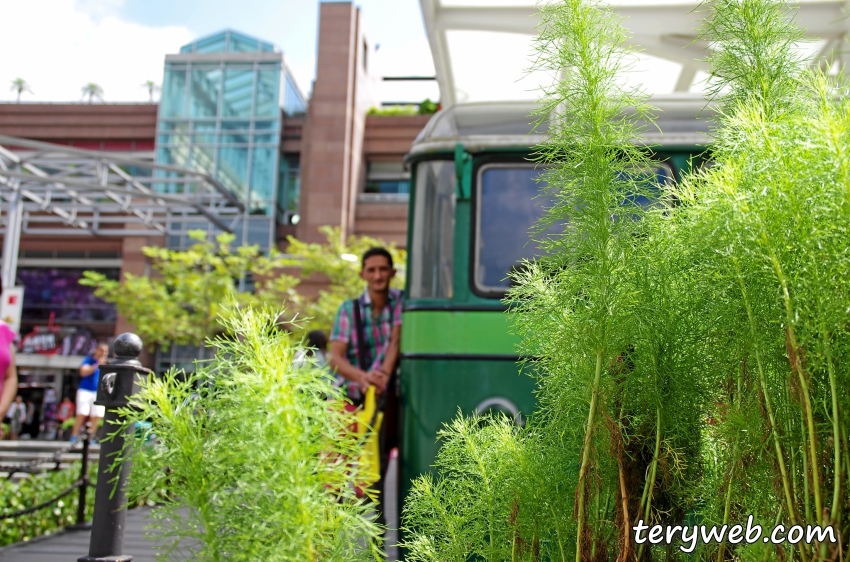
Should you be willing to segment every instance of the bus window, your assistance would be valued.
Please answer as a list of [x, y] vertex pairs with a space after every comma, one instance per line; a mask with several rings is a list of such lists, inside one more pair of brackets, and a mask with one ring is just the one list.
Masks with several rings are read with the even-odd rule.
[[529, 230], [543, 213], [543, 200], [536, 198], [544, 184], [535, 181], [542, 171], [531, 165], [497, 163], [483, 166], [478, 171], [475, 262], [475, 286], [478, 291], [500, 297], [509, 286], [508, 272], [523, 259], [530, 259], [539, 254], [537, 244], [529, 244]]
[[[482, 166], [478, 171], [474, 280], [477, 291], [487, 296], [501, 297], [510, 285], [508, 272], [524, 259], [530, 259], [540, 255], [539, 245], [530, 243], [529, 230], [541, 216], [547, 204], [545, 199], [536, 197], [547, 184], [536, 181], [542, 170], [530, 165], [500, 163]], [[661, 196], [660, 186], [673, 181], [673, 170], [667, 163], [658, 163], [657, 168], [636, 172], [634, 180], [651, 184], [649, 192], [655, 195], [654, 200]], [[652, 195], [626, 195], [622, 205], [639, 205], [645, 207], [652, 204]], [[553, 227], [548, 233], [554, 233], [557, 227]]]
[[410, 298], [441, 298], [448, 299], [452, 297], [453, 260], [455, 216], [455, 190], [456, 178], [454, 161], [434, 160], [419, 163], [416, 170], [415, 199], [410, 253], [411, 259]]

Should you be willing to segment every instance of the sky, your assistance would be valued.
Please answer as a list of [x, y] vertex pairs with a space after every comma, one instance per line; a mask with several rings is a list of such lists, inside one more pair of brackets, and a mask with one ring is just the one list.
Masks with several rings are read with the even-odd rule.
[[[104, 0], [0, 0], [0, 86], [0, 101], [15, 101], [16, 93], [11, 90], [12, 80], [22, 77], [33, 91], [23, 93], [21, 101], [54, 102], [81, 101], [83, 85], [94, 82], [103, 88], [105, 102], [138, 102], [149, 100], [143, 84], [149, 79], [161, 85], [165, 54], [178, 52], [181, 46], [203, 36], [228, 28], [277, 44], [283, 51], [300, 87], [307, 93], [315, 74], [317, 42], [318, 0]], [[434, 76], [434, 68], [417, 0], [359, 0], [370, 40], [381, 46], [374, 59], [381, 75], [411, 75]], [[425, 97], [438, 98], [436, 83], [420, 82], [401, 87], [391, 83], [380, 94], [384, 101], [420, 101]]]

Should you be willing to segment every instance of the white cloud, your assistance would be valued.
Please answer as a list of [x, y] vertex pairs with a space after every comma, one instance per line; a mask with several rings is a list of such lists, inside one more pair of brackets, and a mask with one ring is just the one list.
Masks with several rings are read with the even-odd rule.
[[34, 94], [24, 93], [21, 101], [59, 102], [80, 100], [82, 86], [93, 81], [103, 88], [105, 102], [147, 101], [149, 95], [141, 85], [148, 79], [160, 84], [162, 80], [165, 54], [178, 52], [180, 46], [195, 38], [189, 29], [175, 26], [155, 28], [122, 21], [110, 9], [78, 11], [73, 0], [28, 0], [4, 2], [2, 22], [0, 28], [0, 70], [0, 100], [15, 100], [16, 94], [10, 90], [11, 81], [20, 76], [31, 85]]

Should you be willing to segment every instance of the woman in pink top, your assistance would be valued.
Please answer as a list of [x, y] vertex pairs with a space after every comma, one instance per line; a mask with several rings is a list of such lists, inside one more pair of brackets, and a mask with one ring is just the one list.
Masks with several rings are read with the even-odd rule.
[[[0, 320], [0, 419], [5, 415], [17, 393], [18, 387], [17, 371], [15, 361], [15, 351], [14, 344], [15, 334], [6, 323]], [[2, 428], [0, 428], [0, 437], [2, 437]]]

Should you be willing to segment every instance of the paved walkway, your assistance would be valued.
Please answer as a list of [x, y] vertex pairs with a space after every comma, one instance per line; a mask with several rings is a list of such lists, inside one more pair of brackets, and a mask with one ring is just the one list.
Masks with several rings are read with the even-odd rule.
[[[0, 562], [75, 562], [77, 558], [88, 554], [90, 531], [64, 531], [45, 537], [40, 537], [29, 542], [12, 545], [0, 549]], [[155, 562], [155, 543], [145, 538], [145, 520], [150, 508], [139, 508], [128, 511], [126, 531], [124, 541], [124, 553], [133, 556], [134, 562]]]
[[[12, 545], [0, 548], [0, 562], [75, 562], [77, 558], [88, 554], [90, 531], [73, 531], [67, 530], [45, 537], [40, 537], [29, 542]], [[156, 541], [145, 538], [145, 527], [150, 508], [143, 507], [128, 511], [124, 541], [124, 554], [133, 556], [133, 562], [155, 562], [157, 548]], [[390, 527], [397, 528], [398, 514], [395, 508], [396, 500], [394, 492], [397, 486], [398, 461], [392, 460], [387, 480], [388, 498], [387, 519]], [[387, 561], [396, 560], [398, 555], [396, 546], [397, 532], [390, 530], [387, 534]]]

